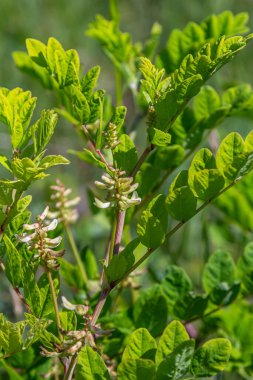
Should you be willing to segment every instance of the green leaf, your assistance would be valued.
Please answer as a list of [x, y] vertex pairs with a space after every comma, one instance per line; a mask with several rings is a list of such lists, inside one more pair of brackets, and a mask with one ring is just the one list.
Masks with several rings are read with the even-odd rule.
[[46, 175], [42, 172], [44, 172], [44, 168], [37, 167], [34, 161], [26, 157], [25, 158], [19, 159], [20, 158], [15, 158], [12, 163], [12, 168], [14, 173], [16, 177], [23, 181], [26, 187], [31, 183], [31, 181], [41, 178], [42, 178]]
[[246, 293], [251, 294], [253, 293], [253, 243], [249, 243], [245, 248], [243, 253], [241, 257], [239, 259], [237, 265], [239, 274], [239, 278], [241, 279], [244, 290]]
[[164, 380], [169, 379], [174, 380], [181, 379], [189, 370], [193, 356], [195, 343], [192, 339], [187, 341], [183, 342], [164, 360], [160, 364], [157, 370], [157, 380]]
[[161, 285], [164, 292], [166, 296], [169, 314], [171, 315], [173, 311], [173, 307], [177, 300], [181, 299], [184, 295], [192, 289], [192, 283], [190, 279], [184, 270], [184, 269], [174, 265], [170, 265], [167, 269], [165, 278], [162, 281]]
[[20, 376], [17, 371], [8, 364], [3, 360], [0, 359], [0, 363], [1, 365], [5, 370], [8, 375], [8, 378], [11, 380], [21, 380], [24, 378]]
[[49, 155], [45, 157], [40, 161], [40, 166], [44, 168], [45, 169], [47, 169], [53, 166], [64, 164], [65, 165], [70, 163], [70, 161], [64, 157], [60, 155]]
[[215, 160], [210, 150], [203, 148], [198, 151], [198, 152], [193, 159], [189, 169], [189, 185], [195, 196], [199, 197], [200, 199], [207, 200], [211, 199], [214, 195], [218, 194], [223, 187], [225, 183], [224, 178], [216, 168]]
[[210, 301], [215, 304], [221, 306], [219, 305], [225, 306], [230, 304], [235, 300], [239, 293], [240, 289], [240, 281], [235, 281], [234, 283], [230, 284], [226, 282], [223, 282], [219, 284], [214, 288], [213, 289], [210, 294]]
[[94, 66], [88, 71], [82, 79], [80, 85], [81, 83], [81, 90], [85, 97], [88, 99], [90, 98], [92, 94], [97, 83], [98, 78], [100, 73], [100, 66]]
[[[59, 344], [60, 342], [58, 338], [51, 333], [49, 333], [46, 329], [52, 322], [51, 320], [38, 318], [36, 317], [32, 314], [25, 313], [25, 317], [28, 324], [26, 327], [25, 332], [23, 336], [24, 344], [24, 348], [28, 348], [29, 347], [34, 343], [39, 340], [45, 347], [49, 347], [45, 344], [47, 338], [49, 334], [51, 338], [51, 343], [54, 343]], [[52, 347], [53, 349], [53, 344]]]
[[167, 170], [170, 168], [177, 167], [180, 165], [184, 158], [185, 154], [184, 155], [184, 150], [182, 146], [177, 144], [173, 144], [173, 145], [166, 147], [160, 147], [156, 150], [154, 160], [154, 165], [158, 168], [162, 169]]
[[[41, 318], [45, 317], [53, 312], [54, 310], [53, 302], [49, 283], [48, 277], [46, 273], [44, 273], [39, 279], [36, 287], [36, 285], [35, 284], [36, 291], [35, 298], [36, 296], [41, 299], [40, 300], [41, 307], [38, 316]], [[59, 276], [57, 272], [52, 272], [52, 276], [54, 288], [56, 293], [56, 296], [59, 292]], [[39, 291], [39, 297], [37, 291]]]
[[82, 249], [81, 254], [81, 258], [84, 264], [84, 265], [88, 278], [92, 280], [95, 280], [99, 278], [99, 272], [97, 263], [96, 258], [93, 252], [89, 247], [86, 247]]
[[231, 256], [227, 251], [222, 250], [218, 250], [212, 254], [209, 259], [204, 268], [202, 282], [203, 280], [203, 286], [206, 292], [210, 292], [218, 285], [223, 282], [225, 282], [232, 286], [235, 279], [235, 265], [233, 260]]
[[191, 371], [193, 375], [199, 377], [212, 376], [222, 371], [226, 368], [232, 350], [231, 343], [226, 339], [218, 338], [207, 341], [203, 346], [198, 349], [194, 355], [192, 363]]
[[168, 219], [165, 200], [166, 200], [164, 195], [160, 194], [153, 199], [148, 205], [146, 209], [142, 213], [141, 218], [137, 226], [137, 233], [140, 240], [142, 244], [148, 247], [152, 248], [156, 248], [164, 242], [167, 226]]
[[189, 320], [192, 318], [197, 317], [201, 317], [204, 313], [207, 307], [208, 303], [208, 296], [206, 295], [198, 295], [192, 292], [190, 292], [185, 294], [182, 298], [178, 299], [174, 306], [174, 315], [179, 318], [183, 320]]
[[171, 140], [171, 135], [168, 133], [167, 133], [155, 128], [148, 128], [149, 142], [157, 146], [166, 146], [170, 144]]
[[160, 54], [159, 58], [165, 68], [167, 73], [170, 73], [177, 69], [185, 56], [190, 53], [196, 54], [199, 49], [209, 40], [216, 39], [224, 35], [230, 36], [237, 34], [245, 33], [248, 29], [246, 25], [248, 20], [248, 13], [238, 13], [237, 15], [233, 15], [231, 11], [225, 11], [217, 15], [212, 15], [208, 17], [199, 25], [193, 22], [189, 22], [185, 28], [182, 31], [178, 29], [174, 29], [169, 37], [166, 46]]
[[175, 320], [170, 323], [163, 332], [158, 344], [157, 349], [156, 355], [155, 359], [157, 366], [164, 360], [182, 343], [188, 340], [189, 340], [189, 336], [185, 328], [180, 321]]
[[139, 68], [144, 78], [141, 81], [142, 87], [142, 91], [146, 100], [148, 104], [153, 104], [157, 102], [159, 98], [163, 97], [167, 90], [169, 86], [170, 82], [170, 78], [163, 78], [165, 73], [165, 69], [157, 69], [151, 62], [148, 58], [140, 57], [141, 64]]
[[13, 286], [14, 287], [19, 287], [21, 281], [22, 275], [22, 268], [21, 257], [18, 251], [13, 244], [7, 235], [4, 235], [3, 239], [6, 249], [6, 275], [9, 280]]
[[137, 162], [138, 158], [137, 152], [134, 144], [128, 135], [124, 134], [122, 134], [120, 138], [120, 144], [115, 148], [114, 153], [114, 159], [118, 168], [122, 170], [126, 171], [126, 175], [129, 175], [134, 168]]
[[4, 314], [0, 314], [0, 350], [4, 352], [6, 354], [13, 353], [22, 349], [23, 341], [22, 342], [22, 337], [24, 330], [25, 326], [25, 322], [24, 321], [13, 323], [9, 322], [3, 315]]
[[167, 206], [169, 212], [173, 218], [182, 221], [186, 221], [192, 217], [196, 212], [197, 202], [197, 198], [196, 198], [188, 185], [188, 173], [185, 169], [184, 171], [180, 172], [172, 184], [169, 190], [169, 193], [166, 199]]
[[30, 38], [29, 38], [27, 39], [26, 40], [26, 45], [28, 53], [32, 60], [40, 66], [45, 67], [47, 66], [47, 57], [46, 59], [47, 53], [47, 46], [38, 40]]
[[84, 285], [83, 279], [78, 266], [72, 264], [66, 260], [62, 259], [60, 259], [60, 273], [62, 277], [66, 282], [69, 286], [79, 289], [82, 289]]
[[133, 359], [122, 362], [119, 366], [118, 369], [118, 380], [145, 380], [149, 379], [150, 380], [154, 380], [155, 378], [155, 365], [153, 361], [149, 360], [140, 359], [132, 360]]
[[45, 303], [45, 295], [44, 290], [41, 297], [41, 295], [39, 287], [36, 282], [34, 273], [33, 272], [30, 268], [28, 264], [23, 261], [22, 267], [23, 267], [22, 273], [23, 279], [22, 278], [24, 292], [24, 296], [29, 306], [33, 313], [36, 317], [40, 317], [41, 314], [43, 298]]
[[48, 89], [52, 89], [53, 87], [53, 79], [49, 74], [45, 68], [39, 66], [31, 59], [27, 53], [23, 52], [15, 51], [13, 54], [13, 58], [16, 65], [20, 70], [33, 77], [34, 77], [39, 80], [44, 88]]
[[154, 287], [143, 292], [142, 292], [134, 306], [133, 314], [134, 320], [136, 327], [142, 327], [147, 329], [152, 335], [156, 336], [160, 334], [166, 326], [168, 310], [167, 309], [167, 304], [165, 296], [160, 285], [155, 285]]
[[157, 347], [155, 339], [151, 336], [147, 329], [143, 328], [141, 328], [134, 331], [129, 338], [127, 342], [127, 345], [123, 353], [122, 360], [123, 361], [139, 359], [149, 359], [153, 360], [155, 354], [156, 348]]
[[75, 311], [71, 310], [64, 310], [60, 312], [60, 314], [61, 326], [63, 330], [68, 331], [75, 331], [77, 328], [77, 319]]
[[7, 159], [8, 158], [2, 155], [0, 155], [0, 164], [8, 170], [8, 171], [12, 173], [11, 164], [9, 160]]
[[136, 238], [126, 246], [126, 248], [118, 255], [114, 255], [109, 264], [106, 268], [105, 266], [105, 272], [108, 283], [111, 284], [116, 281], [122, 279], [127, 272], [127, 271], [131, 269], [135, 261], [134, 250], [136, 249], [140, 242], [138, 238]]
[[34, 133], [34, 143], [36, 147], [36, 154], [41, 153], [45, 148], [48, 144], [51, 139], [54, 132], [55, 128], [58, 118], [57, 114], [52, 110], [43, 110], [40, 118], [33, 127]]
[[239, 175], [240, 171], [243, 167], [247, 160], [247, 156], [245, 153], [245, 147], [244, 142], [241, 136], [237, 132], [232, 132], [223, 139], [218, 149], [216, 159], [217, 167], [222, 174], [228, 179], [234, 181]]
[[32, 196], [30, 195], [28, 195], [24, 197], [19, 199], [17, 203], [17, 211], [21, 213], [22, 212], [26, 210], [26, 209], [30, 204], [32, 200]]
[[124, 123], [126, 115], [127, 109], [125, 106], [117, 106], [119, 107], [115, 107], [113, 115], [111, 119], [111, 123], [117, 126], [117, 131], [120, 131]]
[[210, 86], [205, 86], [203, 87], [202, 87], [198, 95], [195, 97], [194, 102], [193, 109], [194, 107], [194, 113], [196, 120], [198, 120], [209, 117], [220, 105], [220, 99], [218, 93]]
[[99, 380], [97, 379], [106, 380], [104, 379], [110, 380], [110, 377], [108, 371], [104, 362], [97, 352], [95, 352], [91, 347], [87, 346], [80, 351], [78, 357], [77, 364], [76, 368], [75, 375], [76, 380]]
[[154, 186], [158, 181], [160, 177], [161, 172], [159, 167], [154, 165], [147, 162], [146, 162], [142, 164], [140, 169], [137, 173], [136, 178], [136, 182], [139, 183], [138, 190], [138, 195], [142, 197], [149, 193], [153, 188]]

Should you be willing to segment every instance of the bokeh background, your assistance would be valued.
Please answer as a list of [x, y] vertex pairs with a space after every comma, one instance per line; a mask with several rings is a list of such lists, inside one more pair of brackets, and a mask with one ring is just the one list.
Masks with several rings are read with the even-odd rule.
[[[30, 91], [38, 98], [35, 116], [44, 108], [52, 108], [55, 104], [52, 94], [44, 90], [38, 82], [22, 73], [16, 68], [12, 58], [12, 52], [18, 50], [25, 51], [25, 39], [29, 37], [39, 39], [45, 42], [51, 35], [59, 40], [65, 49], [74, 48], [79, 52], [84, 71], [97, 64], [102, 68], [98, 87], [103, 88], [115, 99], [114, 72], [111, 64], [103, 54], [97, 42], [84, 35], [89, 23], [94, 20], [96, 14], [101, 14], [109, 18], [109, 1], [105, 0], [31, 0], [1, 0], [0, 5], [0, 86], [11, 88], [19, 86]], [[132, 34], [134, 42], [141, 41], [147, 37], [154, 22], [159, 22], [163, 28], [161, 44], [165, 43], [173, 28], [182, 28], [190, 21], [199, 22], [212, 13], [218, 13], [228, 9], [235, 13], [245, 11], [250, 14], [250, 30], [253, 31], [253, 0], [119, 0], [121, 18], [121, 29]], [[49, 200], [49, 188], [56, 176], [60, 178], [68, 185], [72, 187], [74, 194], [80, 195], [82, 199], [79, 209], [81, 216], [80, 222], [75, 228], [75, 234], [79, 247], [89, 244], [99, 255], [103, 250], [109, 228], [107, 220], [101, 214], [91, 217], [89, 210], [86, 193], [87, 187], [99, 173], [66, 153], [68, 149], [82, 149], [82, 143], [68, 123], [60, 118], [56, 133], [49, 148], [51, 153], [65, 155], [72, 160], [71, 165], [53, 172], [51, 177], [32, 187], [33, 199], [32, 208], [34, 213], [40, 213]], [[170, 262], [182, 264], [197, 284], [198, 283], [205, 258], [215, 247], [228, 248], [236, 255], [241, 252], [244, 243], [250, 239], [249, 233], [241, 230], [236, 225], [228, 223], [220, 211], [210, 208], [190, 223], [165, 246], [161, 255], [151, 263], [150, 270], [155, 267], [163, 268]], [[247, 82], [253, 85], [253, 48], [252, 44], [233, 61], [219, 72], [212, 83], [219, 91], [233, 84]], [[239, 131], [244, 135], [252, 128], [253, 124], [251, 119], [234, 119], [225, 122], [218, 132], [222, 136], [230, 131]], [[0, 151], [4, 154], [8, 147], [8, 139], [4, 127], [0, 124]], [[8, 293], [4, 293], [6, 298], [0, 301], [1, 309], [8, 308]], [[127, 96], [124, 100], [125, 104], [131, 103]], [[131, 109], [128, 113], [128, 119], [131, 119]]]

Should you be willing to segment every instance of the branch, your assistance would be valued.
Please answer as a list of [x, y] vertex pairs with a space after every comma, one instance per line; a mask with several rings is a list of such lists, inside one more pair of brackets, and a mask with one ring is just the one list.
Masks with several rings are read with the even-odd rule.
[[113, 169], [113, 168], [107, 161], [105, 157], [101, 151], [101, 150], [96, 147], [96, 143], [95, 142], [90, 135], [90, 134], [86, 126], [85, 125], [81, 125], [83, 126], [81, 127], [89, 141], [94, 152], [99, 155], [99, 156], [101, 160], [107, 167], [111, 172]]
[[[111, 284], [111, 289], [115, 287], [131, 273], [141, 265], [151, 254], [157, 250], [157, 248], [148, 248], [148, 249], [144, 255], [133, 265], [133, 267], [128, 270], [123, 277], [115, 282], [115, 283]], [[217, 194], [212, 197], [208, 200], [203, 203], [196, 211], [196, 212], [191, 219], [195, 216], [211, 203], [211, 202], [217, 198], [232, 187], [239, 181], [237, 180], [238, 181], [234, 181], [227, 186]], [[187, 221], [180, 221], [180, 222], [176, 224], [176, 226], [167, 233], [165, 237], [165, 241], [166, 241], [180, 229]]]

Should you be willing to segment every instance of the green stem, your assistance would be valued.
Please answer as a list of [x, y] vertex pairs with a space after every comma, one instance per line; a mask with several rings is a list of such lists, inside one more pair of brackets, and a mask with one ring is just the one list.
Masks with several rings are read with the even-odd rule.
[[116, 105], [119, 106], [122, 104], [122, 96], [123, 98], [122, 89], [122, 77], [120, 72], [118, 68], [115, 68], [115, 73], [116, 91]]
[[68, 239], [70, 245], [73, 253], [75, 257], [77, 263], [83, 279], [84, 283], [87, 284], [88, 280], [86, 272], [83, 264], [78, 250], [71, 230], [68, 224], [65, 223], [64, 226]]
[[117, 0], [110, 0], [110, 13], [112, 18], [118, 27], [120, 21], [120, 17], [118, 7]]
[[112, 227], [110, 243], [109, 258], [109, 260], [108, 265], [113, 257], [115, 242], [116, 233], [117, 229], [118, 221], [118, 218], [115, 216], [119, 214], [116, 212], [114, 216], [113, 224]]
[[61, 329], [61, 325], [59, 312], [58, 308], [57, 297], [56, 295], [54, 286], [51, 272], [50, 271], [47, 267], [46, 270], [46, 271], [48, 278], [52, 296], [55, 313], [57, 326], [58, 332], [60, 339], [62, 339]]

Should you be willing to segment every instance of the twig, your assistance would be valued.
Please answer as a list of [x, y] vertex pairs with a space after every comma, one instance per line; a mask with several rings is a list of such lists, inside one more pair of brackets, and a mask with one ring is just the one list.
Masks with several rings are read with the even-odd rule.
[[113, 255], [117, 255], [119, 253], [122, 237], [124, 225], [126, 211], [118, 211], [117, 224], [114, 246], [113, 251]]
[[205, 314], [201, 316], [197, 316], [190, 319], [184, 322], [183, 324], [186, 325], [200, 319], [203, 319], [217, 312], [221, 309], [222, 305], [220, 306], [219, 306], [213, 309]]
[[20, 291], [18, 287], [13, 287], [13, 288], [19, 299], [22, 303], [26, 309], [29, 314], [32, 314], [32, 312], [30, 308], [30, 307], [26, 301], [24, 297]]
[[99, 301], [98, 302], [96, 306], [92, 316], [91, 325], [95, 325], [100, 314], [106, 301], [107, 297], [108, 296], [110, 292], [110, 288], [106, 288], [104, 289], [103, 289], [100, 295]]
[[90, 134], [86, 126], [84, 125], [82, 125], [82, 129], [87, 137], [92, 148], [95, 153], [98, 154], [98, 155], [103, 163], [104, 163], [107, 167], [111, 172], [113, 169], [113, 168], [107, 161], [105, 157], [101, 151], [101, 150], [96, 147], [96, 143], [95, 142], [90, 135]]
[[64, 376], [63, 380], [72, 380], [73, 375], [77, 362], [77, 354], [73, 355], [68, 366], [65, 370], [66, 370], [66, 372]]
[[48, 278], [51, 291], [55, 313], [57, 326], [59, 336], [62, 340], [61, 328], [61, 325], [59, 312], [58, 308], [57, 297], [56, 295], [54, 286], [51, 272], [46, 267], [46, 271]]
[[150, 146], [146, 147], [139, 159], [137, 163], [134, 168], [130, 174], [130, 176], [134, 178], [140, 168], [142, 164], [145, 160], [146, 158], [149, 154], [155, 147], [152, 143]]

